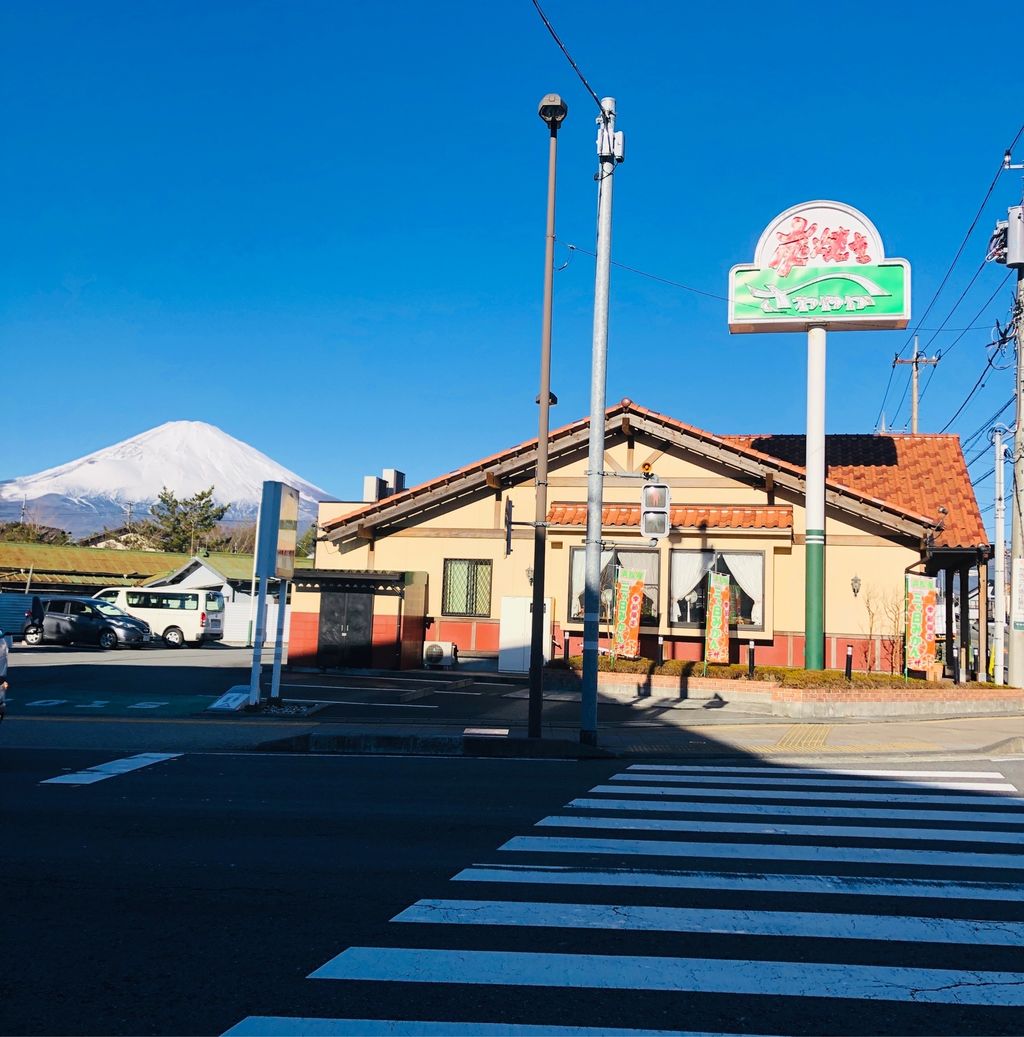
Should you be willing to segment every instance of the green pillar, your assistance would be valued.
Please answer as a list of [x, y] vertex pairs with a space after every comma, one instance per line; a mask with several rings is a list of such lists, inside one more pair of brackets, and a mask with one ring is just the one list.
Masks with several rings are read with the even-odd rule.
[[805, 668], [812, 670], [824, 670], [824, 573], [825, 541], [824, 530], [809, 530], [805, 533]]

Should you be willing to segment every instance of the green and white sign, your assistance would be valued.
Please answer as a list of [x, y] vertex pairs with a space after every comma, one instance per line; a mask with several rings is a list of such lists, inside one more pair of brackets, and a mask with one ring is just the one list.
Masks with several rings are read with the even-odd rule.
[[911, 278], [910, 265], [905, 259], [886, 259], [880, 235], [869, 219], [854, 208], [834, 201], [811, 201], [787, 209], [768, 225], [756, 247], [753, 264], [733, 266], [729, 276], [729, 329], [734, 333], [802, 331], [812, 326], [834, 330], [903, 329], [910, 321]]

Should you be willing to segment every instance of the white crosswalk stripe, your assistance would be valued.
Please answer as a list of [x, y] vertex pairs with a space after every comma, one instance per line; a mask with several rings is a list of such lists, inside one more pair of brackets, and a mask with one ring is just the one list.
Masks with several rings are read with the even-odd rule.
[[[957, 1012], [957, 1026], [1011, 1032], [1010, 1013], [1024, 1007], [1024, 854], [1024, 797], [1000, 772], [993, 771], [824, 769], [634, 764], [535, 824], [542, 834], [517, 834], [498, 847], [502, 859], [465, 868], [452, 878], [470, 897], [421, 899], [395, 916], [384, 945], [347, 947], [312, 972], [309, 978], [333, 983], [429, 985], [473, 1005], [465, 988], [534, 989], [526, 1004], [555, 1007], [553, 1020], [453, 1022], [407, 1019], [249, 1017], [228, 1031], [229, 1035], [461, 1034], [683, 1034], [678, 1030], [594, 1026], [600, 1015], [580, 1016], [581, 1026], [563, 1025], [587, 1007], [582, 992], [632, 998], [620, 1022], [643, 1021], [644, 1006], [661, 997], [651, 1021], [682, 1018], [717, 1034], [723, 1005], [747, 1005], [736, 1019], [760, 1019], [766, 1002], [801, 1005], [780, 1032], [814, 1033], [830, 1027], [837, 998], [854, 1029], [898, 1030], [891, 1012]], [[920, 1030], [944, 1030], [943, 1015], [899, 1016]]]

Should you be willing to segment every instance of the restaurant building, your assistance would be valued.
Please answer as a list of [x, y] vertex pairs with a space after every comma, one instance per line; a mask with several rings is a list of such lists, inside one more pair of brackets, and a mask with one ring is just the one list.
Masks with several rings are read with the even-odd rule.
[[[804, 665], [805, 437], [797, 435], [716, 435], [624, 399], [606, 411], [601, 613], [603, 637], [610, 646], [614, 572], [618, 566], [644, 572], [641, 656], [657, 659], [702, 659], [708, 572], [729, 575], [732, 619], [731, 658], [742, 663], [752, 643], [758, 664]], [[320, 536], [313, 569], [295, 583], [289, 659], [292, 665], [418, 666], [415, 638], [456, 644], [460, 655], [501, 656], [505, 670], [527, 669], [533, 566], [533, 517], [537, 443], [533, 439], [406, 490], [364, 503], [324, 502], [319, 509]], [[906, 574], [940, 575], [946, 589], [969, 586], [972, 568], [985, 587], [990, 547], [957, 436], [876, 434], [828, 436], [826, 454], [825, 667], [842, 668], [850, 644], [856, 670], [900, 671]], [[581, 654], [589, 419], [554, 430], [550, 436], [545, 600], [550, 629], [545, 645], [547, 657]], [[640, 492], [645, 464], [671, 491], [671, 533], [656, 544], [639, 536]], [[954, 625], [951, 594], [946, 593], [946, 656], [971, 641], [967, 608]], [[987, 623], [981, 618], [982, 656]]]

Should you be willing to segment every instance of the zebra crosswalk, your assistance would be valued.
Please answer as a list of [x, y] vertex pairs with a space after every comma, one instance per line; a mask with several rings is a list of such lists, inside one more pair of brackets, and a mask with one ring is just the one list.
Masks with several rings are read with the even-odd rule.
[[997, 770], [808, 769], [796, 767], [635, 764], [595, 786], [497, 848], [494, 859], [467, 867], [451, 878], [450, 895], [423, 898], [396, 914], [376, 945], [344, 948], [308, 976], [328, 986], [331, 1006], [352, 1005], [351, 1015], [249, 1016], [226, 1032], [233, 1037], [269, 1034], [590, 1034], [1015, 1033], [1024, 1002], [1024, 796]]

